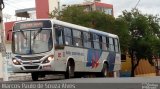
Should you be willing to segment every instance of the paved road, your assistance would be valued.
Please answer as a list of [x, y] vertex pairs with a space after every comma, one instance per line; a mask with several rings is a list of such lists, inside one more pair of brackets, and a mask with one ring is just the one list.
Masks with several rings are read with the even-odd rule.
[[59, 82], [62, 83], [60, 82], [67, 83], [65, 82], [72, 83], [147, 83], [145, 82], [154, 83], [160, 83], [160, 77], [137, 77], [133, 78], [85, 78], [75, 79], [61, 80], [57, 80], [52, 82]]
[[[38, 89], [51, 89], [56, 88], [65, 89], [67, 88], [72, 89], [160, 89], [160, 77], [136, 77], [128, 78], [130, 77], [124, 78], [82, 78], [66, 79], [62, 78], [64, 77], [55, 78], [51, 77], [53, 78], [43, 79], [38, 80], [40, 81], [32, 81], [31, 79], [25, 80], [17, 80], [6, 82], [7, 83], [14, 83], [14, 86], [19, 86], [19, 89], [25, 88], [26, 89], [37, 88], [37, 86], [42, 86]], [[5, 85], [5, 83], [3, 83], [3, 89], [10, 85]]]
[[41, 83], [41, 82], [43, 83], [44, 81], [50, 83], [50, 82], [55, 83], [147, 83], [145, 82], [152, 83], [160, 83], [160, 76], [150, 77], [129, 77], [121, 78], [123, 77], [119, 78], [78, 78], [68, 79], [64, 79], [62, 76], [58, 77], [54, 78], [56, 77], [49, 76], [52, 78], [43, 78], [38, 81], [32, 81], [31, 79], [25, 80], [14, 80], [14, 82], [32, 82], [30, 81], [34, 82], [38, 82]]

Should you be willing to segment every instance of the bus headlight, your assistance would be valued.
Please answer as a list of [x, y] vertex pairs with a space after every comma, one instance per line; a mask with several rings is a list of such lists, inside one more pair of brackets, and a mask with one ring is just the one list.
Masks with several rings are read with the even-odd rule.
[[51, 55], [43, 61], [42, 64], [52, 62], [50, 61], [54, 60], [54, 57], [55, 56]]
[[12, 59], [13, 64], [17, 65], [21, 65], [20, 61], [15, 58]]

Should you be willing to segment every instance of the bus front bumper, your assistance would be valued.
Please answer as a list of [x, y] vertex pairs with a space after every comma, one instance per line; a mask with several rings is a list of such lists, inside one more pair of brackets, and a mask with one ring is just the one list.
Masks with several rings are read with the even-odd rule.
[[26, 65], [14, 65], [13, 63], [12, 68], [12, 69], [14, 73], [27, 73], [34, 72], [47, 71], [54, 71], [54, 68], [50, 65], [52, 64], [47, 63], [49, 64], [38, 64], [34, 65], [36, 64], [32, 64], [28, 65], [30, 64]]

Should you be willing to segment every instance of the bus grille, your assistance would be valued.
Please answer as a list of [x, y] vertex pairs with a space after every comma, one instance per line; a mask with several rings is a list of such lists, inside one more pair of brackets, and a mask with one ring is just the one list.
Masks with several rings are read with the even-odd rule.
[[[21, 62], [24, 64], [30, 64], [32, 63], [29, 61], [25, 62]], [[34, 64], [41, 63], [41, 61], [34, 61], [36, 62], [32, 62]]]
[[21, 60], [25, 61], [34, 60], [38, 60], [42, 58], [43, 57], [45, 56], [38, 56], [36, 57], [21, 57]]
[[25, 69], [38, 69], [39, 66], [24, 66]]

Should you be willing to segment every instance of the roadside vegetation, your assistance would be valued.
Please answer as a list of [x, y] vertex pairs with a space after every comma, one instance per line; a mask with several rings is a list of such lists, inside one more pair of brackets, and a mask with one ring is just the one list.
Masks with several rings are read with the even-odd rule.
[[59, 12], [56, 10], [50, 13], [50, 17], [52, 18], [56, 18], [55, 17], [60, 20], [64, 21], [83, 26], [88, 27], [99, 30], [115, 34], [117, 34], [119, 37], [120, 38], [121, 50], [123, 54], [129, 54], [131, 58], [132, 67], [131, 76], [134, 77], [134, 71], [138, 65], [140, 60], [144, 59], [149, 61], [149, 63], [153, 65], [153, 57], [157, 59], [160, 55], [160, 23], [160, 19], [157, 14], [156, 16], [153, 15], [143, 14], [137, 9], [133, 9], [130, 11], [126, 11], [126, 10], [121, 13], [123, 14], [117, 17], [119, 18], [116, 18], [110, 15], [106, 15], [106, 14], [102, 12], [96, 11], [89, 12], [84, 9], [86, 8], [74, 6], [70, 6], [66, 8]]

